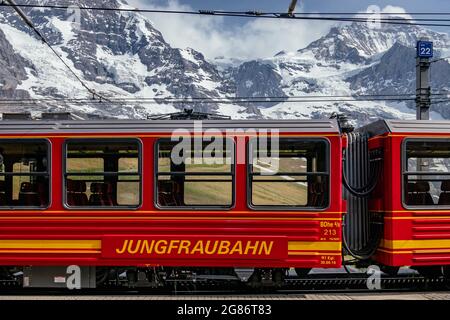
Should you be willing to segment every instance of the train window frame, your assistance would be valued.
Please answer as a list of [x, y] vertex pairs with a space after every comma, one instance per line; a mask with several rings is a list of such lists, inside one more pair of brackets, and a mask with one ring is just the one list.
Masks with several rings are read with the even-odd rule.
[[[68, 210], [73, 211], [118, 211], [129, 210], [136, 211], [142, 208], [144, 204], [143, 189], [144, 179], [143, 170], [144, 156], [143, 152], [144, 146], [142, 140], [138, 138], [69, 138], [64, 140], [62, 150], [62, 197], [63, 207]], [[116, 143], [132, 142], [137, 143], [138, 149], [138, 174], [140, 182], [139, 183], [139, 204], [135, 206], [124, 205], [118, 206], [70, 206], [67, 202], [67, 176], [71, 176], [67, 171], [67, 150], [69, 143], [92, 143], [93, 141], [100, 143], [104, 142], [107, 143], [111, 143], [118, 142]]]
[[[450, 209], [450, 205], [446, 205], [440, 206], [435, 204], [431, 205], [408, 205], [406, 201], [405, 193], [406, 189], [405, 182], [405, 176], [408, 175], [407, 166], [407, 142], [446, 142], [450, 144], [450, 138], [438, 138], [440, 137], [432, 138], [417, 138], [405, 137], [401, 144], [401, 170], [400, 174], [401, 184], [401, 197], [402, 205], [404, 209], [409, 210], [426, 211], [431, 209], [437, 211], [442, 211]], [[450, 171], [448, 175], [450, 178]]]
[[[6, 210], [4, 209], [15, 211], [23, 211], [30, 210], [43, 211], [47, 210], [52, 207], [53, 203], [53, 199], [52, 168], [52, 143], [49, 139], [45, 138], [22, 138], [16, 139], [0, 138], [0, 144], [3, 142], [15, 143], [19, 143], [21, 141], [25, 141], [30, 143], [37, 142], [44, 143], [47, 147], [47, 174], [49, 183], [48, 190], [48, 202], [47, 206], [43, 207], [37, 206], [0, 206], [0, 210]], [[6, 174], [2, 175], [6, 177]], [[15, 174], [10, 174], [13, 176]]]
[[280, 136], [279, 140], [294, 140], [324, 142], [325, 144], [325, 151], [327, 172], [326, 176], [328, 179], [328, 196], [326, 200], [326, 206], [322, 207], [293, 206], [271, 205], [254, 205], [252, 197], [253, 192], [252, 188], [253, 182], [253, 173], [252, 168], [253, 164], [252, 144], [259, 138], [250, 138], [248, 142], [246, 150], [247, 152], [247, 163], [246, 167], [247, 183], [247, 205], [251, 210], [258, 211], [271, 211], [275, 210], [286, 211], [313, 212], [324, 212], [330, 209], [331, 205], [332, 184], [331, 181], [331, 144], [330, 140], [325, 137], [320, 137], [314, 138], [298, 136], [292, 136], [284, 138], [285, 137]]
[[237, 148], [235, 139], [231, 137], [224, 137], [231, 141], [233, 146], [232, 150], [233, 154], [232, 156], [231, 171], [230, 173], [231, 177], [232, 190], [231, 191], [232, 197], [232, 201], [230, 205], [224, 206], [211, 205], [177, 206], [161, 206], [158, 202], [159, 160], [159, 147], [160, 143], [165, 142], [175, 142], [168, 138], [159, 138], [154, 141], [154, 150], [153, 185], [153, 200], [155, 208], [162, 211], [190, 211], [194, 210], [203, 211], [229, 211], [233, 210], [236, 206], [236, 162], [237, 158], [236, 154]]

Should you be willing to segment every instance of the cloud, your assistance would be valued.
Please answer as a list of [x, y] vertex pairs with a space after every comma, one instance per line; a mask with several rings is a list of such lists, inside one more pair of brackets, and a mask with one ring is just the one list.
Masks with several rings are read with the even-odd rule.
[[[175, 47], [182, 48], [190, 47], [203, 53], [206, 57], [211, 59], [221, 56], [242, 59], [250, 59], [271, 57], [280, 51], [293, 51], [303, 48], [326, 33], [333, 24], [321, 21], [291, 21], [280, 19], [262, 19], [240, 18], [249, 19], [242, 23], [231, 23], [226, 19], [240, 19], [234, 18], [182, 15], [147, 14], [154, 25], [163, 35], [166, 41]], [[141, 8], [193, 11], [190, 6], [181, 4], [176, 0], [169, 0], [166, 5], [160, 6], [154, 5], [144, 0], [130, 0], [131, 5]]]
[[[327, 33], [332, 26], [339, 24], [335, 22], [304, 20], [233, 18], [187, 15], [146, 14], [157, 29], [161, 31], [166, 41], [174, 47], [181, 48], [189, 47], [201, 52], [210, 59], [222, 56], [229, 58], [246, 59], [254, 59], [271, 57], [281, 51], [295, 51], [303, 48]], [[181, 4], [176, 0], [167, 0], [165, 5], [152, 4], [153, 0], [129, 0], [131, 5], [141, 8], [189, 11], [194, 11], [189, 5]], [[366, 12], [399, 13], [406, 13], [404, 8], [389, 5], [383, 8], [373, 5], [368, 7]], [[247, 19], [237, 23], [228, 19]], [[300, 7], [297, 11], [302, 12], [304, 7]], [[367, 14], [360, 16], [367, 18]], [[407, 14], [404, 18], [411, 18]]]
[[388, 5], [382, 8], [377, 5], [369, 5], [365, 11], [360, 11], [355, 17], [361, 18], [363, 19], [367, 19], [373, 23], [375, 23], [372, 19], [392, 18], [396, 18], [413, 19], [411, 15], [407, 14], [406, 10], [404, 8], [396, 6]]
[[[395, 13], [401, 13], [405, 14], [407, 13], [405, 9], [401, 7], [396, 6], [388, 5], [381, 10], [381, 12], [389, 14], [392, 16], [395, 16]], [[408, 15], [400, 15], [403, 17], [408, 19], [412, 19], [412, 16]]]

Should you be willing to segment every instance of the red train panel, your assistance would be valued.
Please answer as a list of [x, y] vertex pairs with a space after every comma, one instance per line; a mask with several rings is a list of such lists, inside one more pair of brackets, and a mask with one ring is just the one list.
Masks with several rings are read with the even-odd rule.
[[[405, 146], [406, 141], [444, 141], [450, 137], [450, 127], [448, 122], [416, 121], [386, 121], [385, 132], [380, 132], [370, 140], [372, 147], [380, 146], [384, 148], [385, 155], [384, 176], [382, 184], [383, 192], [379, 194], [380, 198], [371, 202], [371, 211], [377, 215], [382, 214], [384, 218], [384, 234], [375, 258], [380, 263], [390, 266], [415, 266], [450, 265], [450, 211], [448, 207], [438, 205], [439, 194], [444, 192], [434, 188], [434, 199], [428, 198], [428, 202], [419, 203], [411, 205], [406, 204], [406, 198], [429, 195], [431, 190], [416, 192], [406, 192], [405, 172], [406, 159]], [[414, 179], [427, 183], [433, 188], [433, 183], [441, 184], [443, 180], [449, 179], [445, 172], [437, 176], [434, 172], [431, 177], [419, 172], [418, 176], [409, 175]], [[415, 162], [407, 165], [416, 166]]]
[[[51, 145], [51, 204], [46, 210], [26, 209], [16, 210], [0, 209], [0, 265], [67, 265], [71, 264], [97, 266], [193, 266], [232, 267], [295, 267], [300, 268], [327, 267], [337, 267], [341, 265], [341, 249], [342, 215], [346, 207], [341, 200], [342, 188], [340, 182], [342, 143], [336, 123], [331, 121], [317, 122], [285, 122], [285, 129], [278, 121], [277, 126], [281, 128], [280, 136], [309, 139], [314, 138], [326, 139], [329, 143], [330, 181], [330, 196], [328, 208], [321, 210], [257, 210], [249, 207], [247, 199], [248, 163], [237, 163], [235, 174], [235, 204], [230, 210], [162, 210], [156, 207], [154, 202], [155, 186], [155, 143], [159, 138], [171, 136], [165, 123], [164, 130], [148, 129], [155, 122], [145, 122], [146, 126], [134, 123], [121, 122], [117, 130], [105, 129], [97, 123], [76, 122], [60, 125], [61, 131], [51, 131], [41, 127], [33, 133], [17, 128], [8, 134], [0, 132], [0, 139], [48, 139]], [[137, 210], [97, 209], [76, 210], [65, 207], [63, 192], [64, 188], [63, 163], [64, 143], [71, 138], [93, 139], [138, 138], [142, 144], [142, 203]], [[254, 122], [243, 122], [236, 124], [210, 124], [215, 125], [242, 127], [254, 125]], [[249, 140], [253, 135], [232, 135], [235, 142]], [[247, 150], [237, 148], [237, 153]], [[260, 127], [265, 128], [263, 122]]]

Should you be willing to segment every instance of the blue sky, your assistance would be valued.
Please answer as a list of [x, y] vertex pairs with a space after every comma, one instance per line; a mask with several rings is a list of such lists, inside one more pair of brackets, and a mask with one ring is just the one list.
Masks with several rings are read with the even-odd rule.
[[[211, 59], [220, 56], [244, 59], [264, 58], [273, 55], [282, 50], [291, 51], [300, 49], [327, 33], [337, 23], [329, 23], [321, 21], [294, 21], [238, 18], [202, 17], [175, 15], [148, 14], [149, 18], [172, 46], [181, 48], [190, 47], [204, 53], [206, 57]], [[364, 0], [298, 0], [298, 12], [365, 12], [369, 6], [378, 6], [383, 12], [450, 12], [450, 0], [380, 0], [376, 1]], [[127, 0], [134, 6], [144, 8], [152, 8], [176, 10], [188, 10], [211, 9], [235, 11], [242, 11], [253, 10], [275, 12], [285, 12], [291, 0], [143, 0]], [[450, 28], [436, 28], [437, 31], [449, 32]]]

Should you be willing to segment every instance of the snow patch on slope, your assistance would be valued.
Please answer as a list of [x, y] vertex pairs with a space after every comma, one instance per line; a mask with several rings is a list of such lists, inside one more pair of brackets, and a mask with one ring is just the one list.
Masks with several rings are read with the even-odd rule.
[[107, 68], [108, 72], [112, 74], [114, 79], [117, 84], [121, 84], [126, 83], [133, 84], [137, 87], [142, 89], [142, 88], [145, 83], [145, 79], [149, 74], [147, 70], [147, 66], [142, 63], [138, 55], [132, 55], [128, 53], [121, 55], [115, 55], [107, 48], [101, 46], [97, 46], [97, 59]]
[[70, 21], [63, 21], [56, 17], [52, 17], [50, 20], [50, 24], [52, 25], [55, 32], [59, 32], [62, 34], [63, 40], [63, 44], [65, 47], [68, 43], [68, 42], [75, 38], [75, 34], [73, 31], [74, 23]]

